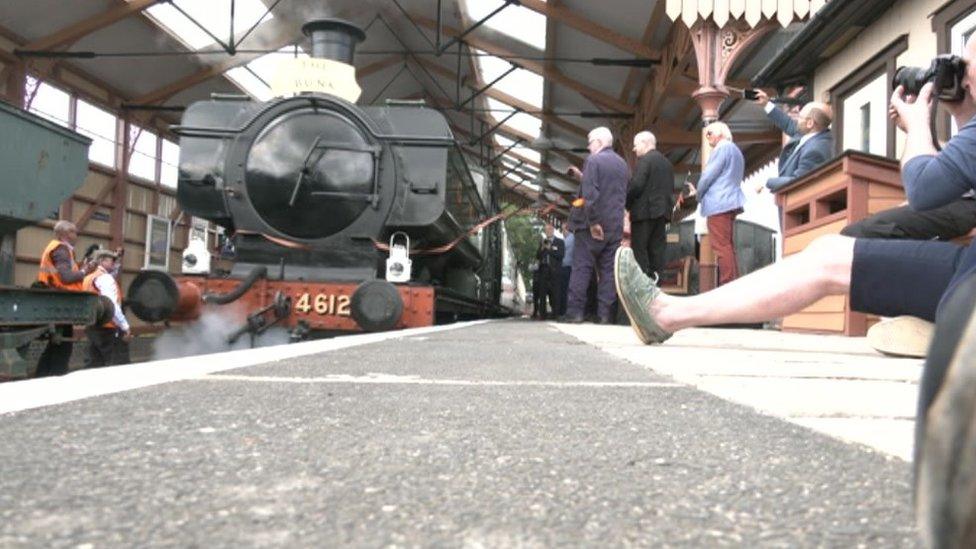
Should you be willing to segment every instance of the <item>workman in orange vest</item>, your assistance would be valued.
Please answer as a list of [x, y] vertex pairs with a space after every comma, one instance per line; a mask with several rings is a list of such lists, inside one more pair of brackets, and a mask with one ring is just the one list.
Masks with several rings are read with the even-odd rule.
[[61, 220], [54, 225], [54, 238], [47, 245], [41, 255], [40, 264], [37, 280], [46, 287], [72, 291], [81, 291], [82, 281], [85, 275], [94, 268], [86, 265], [83, 271], [75, 260], [74, 253], [74, 247], [77, 241], [78, 234], [76, 226], [71, 221]]
[[82, 285], [83, 291], [96, 293], [109, 299], [114, 305], [113, 319], [103, 325], [86, 327], [86, 335], [89, 342], [89, 359], [85, 367], [97, 367], [130, 363], [128, 344], [131, 338], [130, 326], [123, 312], [121, 298], [122, 293], [120, 285], [113, 274], [116, 270], [117, 253], [104, 249], [95, 251], [94, 258], [95, 270], [84, 277]]
[[[66, 291], [82, 291], [82, 285], [86, 270], [81, 269], [75, 260], [74, 249], [78, 236], [77, 227], [71, 221], [61, 220], [54, 225], [54, 238], [47, 245], [41, 255], [37, 281], [41, 286]], [[66, 374], [73, 346], [71, 339], [73, 332], [72, 326], [64, 326], [59, 328], [60, 343], [55, 344], [52, 338], [39, 359], [36, 373], [38, 377]], [[95, 267], [87, 266], [89, 270]]]

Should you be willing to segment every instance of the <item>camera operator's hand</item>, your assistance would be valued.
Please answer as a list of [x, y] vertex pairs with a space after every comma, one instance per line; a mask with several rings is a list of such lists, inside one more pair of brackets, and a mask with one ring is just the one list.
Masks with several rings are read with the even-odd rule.
[[905, 94], [904, 87], [900, 85], [895, 89], [891, 97], [889, 113], [894, 108], [894, 118], [899, 127], [908, 134], [917, 131], [929, 132], [930, 114], [934, 84], [930, 82], [922, 87], [917, 98]]
[[903, 155], [901, 161], [902, 168], [914, 158], [925, 155], [936, 155], [937, 151], [934, 144], [934, 137], [930, 131], [931, 109], [934, 86], [931, 82], [922, 87], [917, 98], [913, 101], [906, 97], [904, 87], [900, 85], [895, 89], [891, 97], [891, 107], [895, 112], [897, 124], [907, 133]]
[[754, 101], [756, 103], [761, 107], [765, 107], [769, 103], [770, 99], [767, 93], [760, 89], [755, 89], [756, 97]]

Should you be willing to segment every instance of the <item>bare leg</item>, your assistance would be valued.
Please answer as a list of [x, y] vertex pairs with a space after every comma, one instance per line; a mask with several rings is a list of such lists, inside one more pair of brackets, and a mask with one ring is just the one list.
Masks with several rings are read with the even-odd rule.
[[662, 294], [650, 304], [650, 310], [660, 327], [670, 332], [694, 326], [717, 324], [757, 322], [779, 318], [798, 311], [826, 296], [847, 293], [850, 286], [853, 255], [854, 239], [837, 235], [819, 237], [801, 252], [714, 290], [691, 297], [669, 296]]

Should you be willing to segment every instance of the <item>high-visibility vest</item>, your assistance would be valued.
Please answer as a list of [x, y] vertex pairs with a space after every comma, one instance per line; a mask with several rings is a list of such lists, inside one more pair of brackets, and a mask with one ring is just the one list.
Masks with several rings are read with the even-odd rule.
[[[38, 281], [51, 288], [73, 291], [82, 291], [83, 280], [71, 283], [63, 283], [52, 258], [52, 253], [59, 247], [66, 244], [56, 239], [49, 241], [41, 256], [38, 277]], [[72, 270], [78, 271], [74, 257], [73, 250], [68, 246]]]
[[[96, 278], [104, 274], [109, 274], [106, 270], [100, 266], [95, 271], [85, 276], [82, 282], [82, 291], [94, 293], [101, 295], [101, 293], [95, 283]], [[116, 294], [119, 299], [119, 306], [121, 306], [122, 295], [120, 286], [117, 280], [113, 277], [111, 277], [116, 287]], [[114, 322], [114, 320], [111, 320], [104, 324], [103, 327], [110, 328], [117, 328], [117, 326]]]

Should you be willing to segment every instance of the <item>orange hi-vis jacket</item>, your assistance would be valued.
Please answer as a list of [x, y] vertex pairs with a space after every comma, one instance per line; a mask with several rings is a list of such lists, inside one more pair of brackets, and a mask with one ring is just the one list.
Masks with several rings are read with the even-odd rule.
[[[52, 258], [52, 253], [59, 247], [66, 244], [59, 240], [55, 239], [49, 242], [41, 255], [38, 276], [38, 281], [46, 285], [51, 288], [73, 291], [82, 291], [83, 281], [79, 281], [71, 283], [64, 283], [62, 282]], [[73, 251], [69, 245], [69, 252], [73, 269], [77, 269]]]
[[[95, 283], [96, 278], [104, 274], [109, 274], [106, 270], [100, 266], [95, 271], [85, 276], [82, 282], [82, 291], [100, 294], [100, 293]], [[119, 297], [119, 305], [121, 305], [121, 288], [117, 280], [113, 277], [111, 277], [116, 287], [117, 294]], [[112, 319], [101, 326], [106, 328], [117, 328], [117, 326]]]

